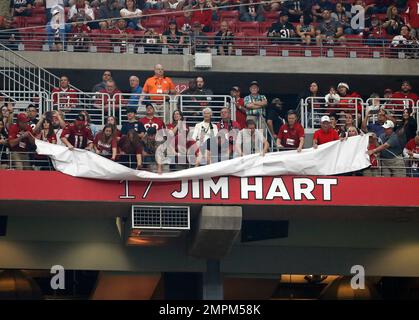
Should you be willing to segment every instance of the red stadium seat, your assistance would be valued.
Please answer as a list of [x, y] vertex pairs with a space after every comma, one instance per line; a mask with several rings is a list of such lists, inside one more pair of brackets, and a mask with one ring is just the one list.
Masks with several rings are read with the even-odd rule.
[[271, 26], [273, 24], [270, 22], [261, 22], [263, 23], [259, 23], [259, 27], [260, 33], [266, 34]]
[[276, 22], [278, 20], [279, 16], [279, 12], [266, 12], [264, 13], [265, 21], [270, 22]]
[[[228, 20], [227, 19], [227, 23], [229, 27], [229, 30], [233, 32], [236, 32], [237, 30], [236, 26], [238, 21]], [[219, 21], [213, 21], [211, 27], [213, 32], [218, 32], [220, 30], [220, 26], [221, 22]]]
[[13, 19], [12, 26], [15, 28], [22, 28], [26, 27], [26, 18], [24, 17], [18, 16], [14, 16]]
[[229, 11], [225, 10], [222, 10], [218, 12], [220, 22], [226, 19], [233, 20], [238, 20], [239, 18], [239, 14], [238, 10], [233, 10]]
[[35, 26], [45, 26], [46, 24], [46, 16], [42, 15], [36, 15], [38, 16], [27, 17], [26, 20], [26, 25], [30, 27]]
[[41, 6], [36, 6], [32, 8], [32, 15], [45, 15], [46, 13], [46, 11], [45, 7]]
[[147, 28], [152, 28], [156, 31], [158, 30], [162, 30], [166, 29], [167, 26], [167, 22], [165, 17], [160, 17], [154, 16], [149, 18], [143, 22], [143, 26]]
[[238, 30], [246, 35], [252, 36], [259, 35], [259, 22], [241, 22], [238, 26]]

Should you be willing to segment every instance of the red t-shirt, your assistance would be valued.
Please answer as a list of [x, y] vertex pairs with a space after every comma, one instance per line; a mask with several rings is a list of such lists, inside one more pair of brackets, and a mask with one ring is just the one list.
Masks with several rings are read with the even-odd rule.
[[77, 127], [73, 124], [71, 125], [66, 127], [63, 131], [61, 135], [61, 138], [65, 137], [75, 148], [83, 149], [86, 148], [89, 143], [93, 142], [93, 137], [92, 133], [90, 129], [86, 127], [82, 127], [81, 129], [75, 128]]
[[413, 138], [408, 141], [408, 142], [405, 146], [406, 149], [413, 152], [414, 153], [419, 153], [419, 145], [416, 145], [415, 138]]
[[293, 127], [291, 129], [288, 124], [283, 124], [280, 128], [278, 134], [278, 139], [280, 139], [282, 147], [293, 148], [298, 148], [300, 141], [300, 137], [304, 137], [305, 133], [304, 132], [304, 128], [299, 123], [295, 123]]
[[[378, 163], [377, 158], [375, 155], [376, 154], [371, 154], [370, 157], [370, 162], [372, 167], [378, 167]], [[377, 146], [374, 144], [369, 144], [368, 146], [368, 150], [374, 150]]]
[[[26, 132], [31, 132], [29, 133], [33, 134], [32, 128], [28, 125], [26, 126], [24, 130], [21, 130], [18, 125], [19, 124], [14, 124], [9, 127], [8, 133], [9, 131], [9, 140], [15, 139], [18, 138]], [[11, 151], [22, 152], [26, 152], [30, 151], [29, 146], [31, 144], [29, 138], [25, 138], [20, 141], [16, 146], [10, 148]]]
[[36, 138], [45, 142], [53, 143], [57, 143], [57, 138], [55, 133], [54, 133], [48, 137], [45, 136], [42, 131], [36, 135]]
[[130, 142], [129, 144], [128, 137], [126, 136], [121, 136], [123, 137], [119, 140], [118, 145], [121, 154], [122, 152], [125, 154], [134, 154], [139, 155], [137, 154], [142, 154], [143, 150], [143, 146], [142, 143], [138, 143], [138, 145], [132, 145]]
[[106, 143], [102, 142], [103, 132], [99, 132], [96, 136], [93, 143], [98, 151], [99, 149], [100, 154], [104, 156], [108, 156], [112, 155], [112, 150], [113, 148], [117, 148], [117, 139], [116, 137], [112, 138], [110, 142], [108, 143]]
[[328, 131], [328, 132], [323, 131], [323, 129], [320, 129], [314, 132], [313, 141], [316, 140], [317, 140], [317, 144], [320, 145], [329, 142], [337, 140], [339, 140], [339, 136], [337, 132], [333, 129], [331, 127]]
[[406, 94], [402, 92], [399, 91], [392, 94], [391, 98], [396, 99], [409, 99], [414, 101], [413, 105], [411, 101], [406, 101], [406, 106], [404, 102], [405, 101], [391, 101], [391, 105], [395, 104], [394, 105], [394, 108], [399, 110], [403, 110], [405, 107], [409, 107], [412, 108], [419, 98], [418, 97], [415, 93], [409, 92], [411, 93]]
[[356, 106], [358, 114], [361, 114], [362, 110], [362, 107], [361, 100], [357, 99], [362, 97], [356, 92], [353, 92], [343, 97], [343, 96], [340, 97], [340, 101], [338, 105], [339, 108], [350, 109], [354, 110], [355, 106]]
[[191, 19], [192, 23], [196, 22], [197, 20], [200, 24], [206, 26], [204, 27], [209, 27], [211, 26], [212, 18], [212, 9], [206, 7], [204, 10], [200, 10], [199, 6], [196, 6], [192, 8], [197, 11], [193, 11]]
[[[75, 94], [77, 91], [71, 88], [64, 89], [62, 88], [55, 88], [52, 90], [52, 94], [53, 104], [56, 105], [58, 104], [61, 108], [73, 108], [77, 106], [78, 101], [77, 94]], [[56, 94], [53, 93], [58, 93]]]
[[247, 118], [245, 110], [243, 109], [240, 110], [238, 106], [244, 107], [244, 98], [240, 98], [236, 100], [236, 120], [239, 124], [241, 129], [246, 127], [246, 118]]
[[144, 126], [145, 129], [148, 130], [148, 128], [153, 127], [157, 130], [165, 128], [165, 126], [164, 122], [160, 119], [156, 117], [152, 116], [154, 117], [150, 119], [146, 117], [139, 119], [139, 123], [140, 121]]
[[408, 0], [406, 14], [407, 12], [408, 21], [412, 28], [418, 29], [419, 27], [419, 1], [417, 0]]
[[104, 95], [101, 95], [97, 96], [97, 101], [96, 103], [101, 106], [103, 105], [105, 112], [109, 111], [108, 110], [108, 103], [109, 97], [115, 100], [115, 108], [119, 108], [119, 107], [121, 103], [121, 95], [115, 95], [123, 93], [118, 89], [116, 89], [111, 93], [110, 93], [105, 89], [103, 89], [98, 92]]

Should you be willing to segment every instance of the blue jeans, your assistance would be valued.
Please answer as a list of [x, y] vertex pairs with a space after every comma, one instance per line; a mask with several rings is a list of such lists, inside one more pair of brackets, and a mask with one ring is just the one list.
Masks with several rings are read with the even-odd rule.
[[47, 38], [47, 42], [50, 48], [55, 43], [60, 42], [64, 47], [65, 41], [65, 37], [66, 33], [70, 32], [71, 28], [71, 24], [67, 24], [63, 27], [65, 28], [61, 28], [58, 30], [51, 27], [50, 21], [46, 26]]

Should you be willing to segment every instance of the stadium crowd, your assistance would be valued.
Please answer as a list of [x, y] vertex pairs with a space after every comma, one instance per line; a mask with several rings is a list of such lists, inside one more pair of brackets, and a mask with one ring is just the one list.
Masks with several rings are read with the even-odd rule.
[[[387, 0], [371, 1], [367, 0], [341, 1], [315, 0], [264, 1], [254, 0], [148, 0], [144, 1], [128, 0], [10, 0], [10, 11], [0, 18], [0, 42], [16, 51], [21, 41], [31, 39], [31, 33], [46, 32], [50, 50], [62, 50], [65, 44], [72, 44], [75, 51], [87, 51], [91, 43], [99, 47], [109, 45], [121, 47], [123, 52], [128, 44], [144, 47], [144, 52], [161, 53], [161, 48], [165, 47], [173, 54], [182, 54], [185, 45], [190, 44], [192, 52], [207, 51], [214, 47], [219, 55], [233, 55], [233, 46], [243, 44], [249, 36], [266, 37], [270, 44], [338, 45], [354, 39], [362, 41], [368, 45], [380, 45], [382, 39], [391, 39], [391, 46], [403, 51], [410, 57], [417, 57], [419, 26], [418, 0]], [[360, 11], [364, 12], [364, 18], [356, 16]], [[39, 42], [40, 38], [34, 35], [33, 42]], [[24, 28], [21, 33], [15, 29], [20, 27]], [[241, 42], [234, 38], [243, 38]]]
[[[81, 110], [71, 120], [68, 111], [78, 105], [76, 91], [70, 87], [68, 77], [63, 75], [60, 80], [60, 85], [52, 91], [64, 95], [64, 108], [59, 98], [52, 101], [53, 110], [39, 115], [37, 105], [31, 103], [24, 113], [15, 114], [14, 104], [6, 99], [2, 103], [0, 119], [0, 156], [2, 166], [20, 169], [33, 168], [50, 169], [51, 165], [47, 157], [35, 154], [34, 138], [72, 148], [86, 149], [133, 168], [163, 172], [169, 170], [207, 164], [249, 154], [259, 153], [263, 155], [269, 151], [294, 149], [301, 153], [307, 135], [300, 121], [301, 111], [285, 108], [278, 97], [269, 103], [256, 80], [250, 83], [248, 94], [242, 95], [238, 86], [232, 86], [230, 92], [234, 103], [223, 105], [220, 111], [220, 120], [214, 120], [213, 112], [208, 103], [212, 93], [201, 76], [190, 81], [189, 88], [184, 92], [187, 103], [194, 106], [195, 112], [200, 118], [191, 125], [179, 109], [174, 111], [168, 124], [155, 112], [164, 105], [164, 97], [159, 95], [171, 95], [175, 93], [173, 81], [165, 75], [163, 66], [158, 64], [154, 70], [154, 74], [141, 85], [138, 77], [133, 75], [129, 79], [132, 95], [123, 104], [123, 113], [127, 119], [120, 127], [115, 116], [106, 117], [105, 126], [97, 126], [89, 120], [94, 111]], [[419, 100], [408, 81], [403, 81], [399, 91], [394, 92], [389, 88], [385, 89], [383, 97], [373, 92], [363, 118], [359, 115], [364, 111], [358, 100], [361, 96], [350, 89], [349, 84], [342, 82], [323, 94], [316, 82], [311, 83], [306, 99], [310, 104], [307, 110], [322, 109], [318, 120], [320, 128], [314, 132], [312, 144], [315, 149], [320, 145], [335, 140], [344, 140], [356, 135], [371, 133], [368, 151], [372, 166], [362, 172], [350, 173], [355, 175], [418, 176], [419, 136], [414, 110]], [[101, 82], [94, 86], [94, 92], [119, 92], [110, 71], [104, 71]], [[138, 117], [140, 109], [145, 111], [145, 116]], [[314, 114], [307, 117], [314, 121]], [[310, 127], [306, 122], [306, 129]]]

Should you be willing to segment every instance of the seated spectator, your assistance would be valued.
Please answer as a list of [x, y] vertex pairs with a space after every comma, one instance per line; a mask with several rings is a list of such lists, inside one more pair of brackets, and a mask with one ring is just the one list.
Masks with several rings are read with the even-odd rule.
[[246, 122], [246, 128], [242, 129], [239, 133], [237, 137], [236, 144], [236, 152], [239, 157], [252, 154], [259, 154], [263, 156], [267, 153], [269, 149], [269, 145], [265, 137], [264, 137], [261, 129], [256, 129], [256, 124], [254, 120], [248, 119]]
[[93, 142], [93, 149], [95, 153], [105, 157], [113, 161], [117, 160], [116, 159], [117, 153], [117, 139], [114, 134], [114, 130], [112, 125], [106, 124], [102, 131], [98, 132]]
[[[373, 7], [376, 5], [372, 3], [368, 4], [363, 0], [355, 0], [355, 1], [352, 6], [350, 11], [355, 13], [362, 12], [364, 13], [364, 26], [368, 24], [370, 20], [370, 17], [373, 12]], [[357, 26], [353, 25], [352, 33], [357, 34], [358, 34], [364, 31], [359, 24]]]
[[289, 22], [288, 21], [288, 14], [285, 12], [281, 12], [279, 16], [279, 18], [278, 22], [273, 23], [269, 29], [267, 34], [268, 38], [270, 38], [272, 43], [278, 43], [289, 42], [289, 39], [294, 37], [295, 35], [295, 30], [293, 25]]
[[238, 133], [241, 129], [239, 123], [231, 119], [231, 110], [227, 107], [225, 107], [220, 110], [221, 120], [217, 124], [219, 142], [218, 140], [219, 157], [219, 161], [227, 160], [232, 158], [234, 154], [234, 142], [236, 139]]
[[[371, 166], [368, 168], [363, 170], [362, 172], [363, 176], [365, 176], [374, 177], [379, 175], [379, 171], [377, 155], [377, 154], [373, 152], [368, 156], [370, 156], [370, 160]], [[368, 150], [375, 150], [379, 145], [377, 139], [376, 133], [372, 133], [369, 137], [369, 141]]]
[[405, 158], [409, 159], [408, 164], [407, 162], [408, 168], [408, 175], [412, 177], [419, 177], [419, 132], [417, 132], [416, 136], [409, 140], [403, 150], [403, 154]]
[[252, 119], [256, 124], [258, 120], [259, 122], [259, 118], [264, 115], [264, 110], [267, 105], [267, 100], [265, 96], [259, 93], [259, 85], [257, 81], [252, 81], [249, 88], [251, 94], [244, 98], [244, 104], [247, 111], [247, 119]]
[[139, 44], [142, 47], [144, 47], [144, 53], [161, 53], [161, 42], [160, 35], [153, 29], [155, 28], [148, 28], [145, 32]]
[[127, 117], [128, 121], [123, 124], [121, 130], [121, 134], [125, 136], [126, 135], [127, 135], [129, 130], [135, 130], [141, 139], [142, 138], [143, 138], [145, 134], [146, 130], [144, 127], [144, 124], [136, 119], [137, 109], [135, 108], [131, 107], [127, 108]]
[[247, 111], [244, 105], [244, 98], [242, 98], [240, 92], [240, 88], [237, 86], [233, 86], [230, 90], [230, 96], [231, 96], [233, 100], [232, 102], [234, 103], [236, 111], [236, 121], [240, 124], [240, 128], [244, 128], [246, 125], [246, 113]]
[[331, 127], [334, 131], [335, 130], [339, 135], [340, 129], [338, 126], [338, 115], [334, 112], [330, 113], [329, 115]]
[[72, 26], [71, 33], [68, 40], [69, 44], [73, 46], [75, 52], [87, 52], [89, 48], [89, 46], [91, 42], [89, 34], [91, 30], [89, 26], [83, 22], [82, 18], [77, 18], [77, 20]]
[[159, 10], [163, 8], [163, 4], [162, 0], [146, 0], [144, 4], [144, 9], [148, 10], [150, 9]]
[[142, 11], [138, 8], [137, 7], [136, 0], [126, 0], [125, 3], [125, 7], [120, 10], [120, 16], [123, 18], [127, 19], [127, 27], [134, 30], [145, 30], [147, 29], [142, 26], [141, 21]]
[[321, 128], [316, 131], [315, 132], [313, 138], [313, 148], [317, 150], [318, 146], [332, 141], [339, 140], [339, 136], [337, 132], [331, 128], [330, 120], [329, 116], [323, 116], [321, 119]]
[[98, 92], [104, 95], [100, 96], [99, 97], [97, 107], [102, 108], [103, 108], [105, 113], [108, 113], [109, 98], [114, 100], [115, 105], [118, 109], [121, 104], [120, 101], [121, 97], [120, 94], [122, 93], [117, 87], [114, 80], [107, 80], [105, 89], [102, 89]]
[[350, 21], [351, 21], [351, 13], [346, 11], [345, 8], [341, 2], [337, 2], [339, 3], [336, 3], [334, 12], [331, 13], [331, 18], [339, 23], [342, 27], [345, 34], [352, 34], [353, 32]]
[[397, 135], [394, 131], [394, 124], [391, 120], [387, 120], [383, 125], [384, 133], [379, 137], [381, 142], [380, 146], [372, 150], [368, 150], [368, 155], [379, 153], [383, 176], [387, 176], [406, 177], [406, 172], [404, 162], [402, 158], [399, 157], [402, 155], [403, 148], [400, 143], [399, 139]]
[[[41, 127], [42, 129], [38, 132], [34, 131], [36, 139], [54, 144], [58, 143], [57, 142], [57, 138], [56, 135], [54, 131], [53, 125], [51, 120], [47, 118], [45, 118], [40, 120], [42, 124], [41, 123]], [[49, 170], [53, 167], [50, 158], [47, 156], [35, 154], [34, 156], [35, 164], [38, 168], [39, 166], [41, 170]]]
[[69, 77], [64, 75], [60, 77], [60, 86], [53, 89], [51, 94], [52, 98], [53, 106], [59, 109], [67, 109], [76, 108], [78, 103], [78, 98], [77, 91], [70, 87]]
[[93, 136], [92, 132], [86, 124], [87, 121], [85, 116], [79, 115], [74, 122], [74, 123], [66, 127], [63, 131], [61, 135], [61, 139], [64, 145], [68, 147], [71, 151], [75, 148], [82, 149], [92, 150], [93, 146]]
[[193, 11], [191, 19], [192, 23], [199, 22], [203, 31], [205, 32], [209, 32], [211, 31], [212, 19], [212, 10], [208, 6], [206, 3], [206, 0], [198, 0], [197, 5], [193, 7]]
[[118, 128], [117, 123], [117, 119], [113, 116], [108, 116], [106, 119], [105, 124], [108, 125], [112, 126], [112, 129], [114, 133], [114, 137], [118, 138], [117, 139], [118, 142], [121, 136], [122, 136], [121, 132]]
[[163, 121], [159, 118], [155, 117], [155, 108], [153, 104], [147, 102], [146, 107], [146, 116], [140, 119], [139, 122], [141, 122], [144, 126], [145, 130], [147, 130], [151, 127], [155, 128], [157, 131], [165, 128], [165, 125]]
[[336, 21], [331, 18], [331, 14], [329, 10], [324, 10], [323, 15], [323, 20], [320, 24], [316, 32], [317, 33], [316, 40], [318, 46], [321, 46], [322, 42], [326, 42], [329, 46], [337, 43], [340, 43], [346, 40], [343, 34], [343, 29], [341, 25]]
[[11, 153], [10, 157], [12, 161], [12, 167], [18, 170], [27, 170], [31, 168], [30, 156], [28, 152], [32, 151], [34, 148], [34, 141], [32, 128], [29, 125], [29, 119], [25, 113], [20, 113], [17, 117], [17, 123], [10, 126], [8, 130], [9, 145]]
[[106, 85], [107, 81], [112, 80], [112, 76], [111, 71], [107, 71], [109, 70], [105, 71], [104, 72], [102, 76], [102, 82], [101, 82], [97, 84], [92, 88], [92, 92], [98, 92], [106, 88]]
[[418, 57], [419, 41], [416, 39], [411, 38], [410, 33], [410, 28], [406, 25], [405, 25], [401, 27], [400, 31], [400, 35], [395, 36], [392, 40], [391, 44], [392, 48], [396, 49], [399, 52], [404, 52], [407, 58], [414, 58]]
[[76, 0], [75, 4], [70, 7], [68, 14], [68, 20], [71, 22], [75, 22], [79, 19], [83, 19], [83, 21], [88, 21], [95, 20], [94, 10], [90, 7], [88, 2], [84, 0]]
[[398, 11], [397, 7], [393, 5], [392, 5], [388, 7], [387, 12], [387, 18], [385, 22], [383, 23], [383, 27], [388, 35], [394, 35], [392, 36], [398, 35], [400, 34], [401, 28], [404, 25], [403, 20]]
[[189, 35], [191, 46], [192, 54], [196, 53], [197, 52], [210, 52], [210, 47], [208, 42], [208, 38], [206, 34], [202, 32], [202, 26], [198, 21], [194, 21], [192, 28], [192, 32]]
[[378, 40], [378, 39], [382, 39], [386, 37], [385, 32], [383, 29], [382, 24], [377, 15], [372, 15], [370, 20], [366, 21], [366, 23], [365, 28], [363, 34], [364, 39], [368, 39], [367, 44], [369, 45], [380, 44], [383, 42]]
[[401, 86], [401, 90], [394, 93], [391, 96], [392, 99], [410, 99], [405, 101], [397, 100], [391, 101], [391, 103], [394, 108], [394, 109], [399, 110], [407, 108], [413, 108], [416, 104], [419, 99], [418, 95], [416, 93], [412, 92], [412, 87], [409, 81], [407, 80], [403, 80]]
[[140, 96], [139, 96], [142, 92], [142, 88], [140, 85], [140, 81], [138, 77], [134, 75], [133, 75], [129, 77], [130, 93], [133, 95], [129, 97], [128, 105], [126, 105], [130, 108], [131, 107], [138, 111], [140, 107]]
[[63, 23], [64, 19], [64, 12], [62, 7], [55, 7], [51, 12], [51, 20], [47, 23], [46, 27], [47, 37], [47, 42], [50, 50], [56, 51], [60, 51], [64, 49], [65, 39], [66, 33], [71, 31], [71, 24], [66, 25]]
[[240, 4], [242, 4], [242, 6], [240, 6], [240, 21], [249, 22], [255, 21], [259, 22], [263, 22], [265, 20], [264, 15], [264, 10], [262, 5], [253, 0], [240, 0]]
[[127, 28], [127, 24], [125, 19], [118, 19], [115, 27], [110, 34], [111, 42], [114, 47], [116, 47], [114, 46], [120, 47], [121, 52], [126, 52], [127, 48], [127, 47], [130, 43], [133, 44], [133, 37], [134, 39], [133, 29]]
[[279, 149], [283, 148], [290, 149], [295, 149], [299, 152], [301, 152], [303, 148], [304, 144], [304, 140], [305, 134], [304, 129], [301, 125], [297, 120], [297, 113], [293, 110], [289, 110], [287, 116], [287, 123], [283, 124], [277, 132], [277, 140], [276, 142]]
[[193, 22], [191, 16], [192, 18], [192, 11], [188, 10], [185, 10], [183, 16], [177, 18], [176, 21], [179, 31], [185, 35], [188, 35], [192, 33], [192, 28]]
[[212, 117], [212, 112], [211, 108], [207, 107], [202, 111], [203, 117], [203, 121], [195, 125], [193, 133], [192, 138], [196, 143], [196, 147], [200, 149], [201, 154], [204, 154], [206, 160], [206, 164], [210, 164], [212, 161], [211, 154], [211, 150], [217, 150], [216, 145], [217, 147], [217, 142], [215, 138], [218, 134], [218, 129], [217, 125], [213, 123], [211, 119]]
[[184, 6], [185, 2], [186, 1], [180, 0], [163, 0], [163, 8], [166, 9], [172, 9], [178, 11], [182, 10]]
[[0, 24], [0, 43], [5, 46], [11, 50], [18, 50], [18, 47], [21, 40], [21, 37], [19, 31], [15, 29], [12, 25], [12, 20], [7, 18], [6, 18], [3, 25]]
[[141, 169], [142, 165], [142, 159], [143, 145], [137, 132], [133, 129], [128, 131], [127, 135], [122, 136], [118, 143], [119, 151], [120, 154], [118, 158], [118, 162], [124, 165], [133, 169]]
[[311, 14], [314, 22], [321, 22], [323, 19], [323, 13], [325, 10], [329, 10], [327, 11], [332, 12], [333, 10], [333, 5], [330, 1], [326, 0], [318, 0], [314, 2], [311, 8]]
[[266, 118], [265, 116], [267, 126], [270, 133], [270, 135], [268, 135], [268, 141], [271, 142], [271, 136], [275, 142], [276, 141], [278, 132], [280, 128], [285, 122], [285, 117], [283, 107], [283, 102], [279, 99], [281, 98], [276, 98], [272, 99], [271, 104], [266, 107]]
[[[282, 0], [273, 0], [272, 1], [266, 2], [262, 2], [263, 4], [263, 8], [265, 12], [276, 12], [280, 11], [281, 7]], [[237, 4], [241, 3], [240, 2], [240, 0], [236, 0]], [[245, 127], [244, 125], [243, 129]]]
[[232, 55], [233, 53], [233, 47], [234, 35], [229, 29], [227, 21], [222, 21], [220, 25], [220, 30], [215, 36], [215, 38], [214, 43], [217, 49], [217, 52], [221, 55]]
[[162, 35], [162, 43], [169, 49], [169, 53], [174, 54], [181, 54], [183, 51], [184, 37], [182, 33], [178, 31], [176, 21], [172, 19], [169, 23], [169, 27]]
[[288, 13], [290, 22], [299, 22], [301, 18], [301, 17], [304, 13], [305, 8], [306, 4], [305, 1], [295, 0], [297, 1], [288, 1], [283, 4], [283, 8], [282, 9]]
[[314, 38], [315, 34], [315, 29], [313, 25], [311, 24], [308, 16], [301, 15], [300, 18], [299, 23], [296, 28], [296, 33], [301, 39], [303, 44], [310, 45], [311, 43], [311, 39]]
[[118, 0], [104, 0], [100, 6], [99, 11], [99, 19], [111, 19], [118, 18], [122, 15], [120, 15], [121, 6]]
[[32, 16], [32, 8], [34, 4], [34, 0], [10, 0], [11, 12], [11, 16], [23, 16], [27, 17], [28, 16]]

